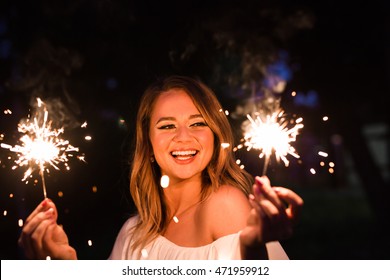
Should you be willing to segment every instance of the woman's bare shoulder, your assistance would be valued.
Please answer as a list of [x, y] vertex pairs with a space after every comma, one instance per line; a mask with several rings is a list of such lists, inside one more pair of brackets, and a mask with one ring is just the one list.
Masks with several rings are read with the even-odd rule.
[[216, 191], [211, 194], [205, 206], [208, 224], [212, 232], [213, 238], [216, 239], [226, 235], [238, 232], [245, 226], [251, 208], [247, 197], [245, 193], [236, 187], [228, 185], [222, 185]]
[[247, 202], [247, 197], [245, 193], [243, 191], [236, 187], [229, 185], [222, 185], [216, 190], [215, 190], [211, 196], [211, 200], [213, 200], [213, 203], [217, 203], [228, 204], [233, 201], [240, 202], [238, 201], [243, 201]]

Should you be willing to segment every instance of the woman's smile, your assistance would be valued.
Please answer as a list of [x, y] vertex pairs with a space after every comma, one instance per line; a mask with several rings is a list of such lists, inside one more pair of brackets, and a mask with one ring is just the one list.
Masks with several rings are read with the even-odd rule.
[[194, 150], [177, 150], [172, 152], [171, 151], [171, 155], [179, 162], [183, 162], [184, 161], [186, 162], [191, 159], [197, 155], [198, 151]]

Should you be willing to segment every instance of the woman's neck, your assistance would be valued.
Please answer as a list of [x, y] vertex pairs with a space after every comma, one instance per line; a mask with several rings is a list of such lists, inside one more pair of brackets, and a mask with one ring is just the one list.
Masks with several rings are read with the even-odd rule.
[[176, 215], [176, 216], [199, 203], [201, 199], [201, 192], [202, 188], [200, 180], [190, 179], [192, 180], [184, 180], [176, 182], [170, 182], [170, 185], [164, 189], [164, 193], [165, 199], [169, 212], [168, 216]]

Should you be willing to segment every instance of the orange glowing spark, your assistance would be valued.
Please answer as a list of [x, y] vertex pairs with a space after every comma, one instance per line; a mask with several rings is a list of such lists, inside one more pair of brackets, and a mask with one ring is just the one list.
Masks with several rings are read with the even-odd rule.
[[263, 171], [263, 175], [265, 175], [270, 156], [274, 153], [275, 156], [278, 161], [281, 159], [287, 167], [289, 163], [287, 157], [288, 153], [296, 158], [300, 157], [291, 143], [295, 141], [300, 129], [303, 128], [302, 118], [297, 119], [291, 129], [289, 126], [289, 121], [284, 116], [284, 112], [280, 111], [279, 113], [275, 113], [266, 116], [265, 120], [264, 122], [258, 114], [254, 120], [248, 113], [247, 117], [249, 121], [244, 128], [244, 146], [246, 146], [248, 151], [252, 149], [260, 150], [259, 158], [265, 157], [265, 161]]
[[[18, 155], [18, 158], [14, 161], [16, 164], [13, 169], [23, 166], [27, 166], [28, 168], [24, 174], [22, 181], [25, 181], [35, 170], [39, 169], [39, 173], [41, 177], [44, 196], [46, 199], [47, 195], [44, 175], [45, 169], [48, 173], [48, 167], [52, 167], [59, 171], [59, 164], [62, 163], [69, 171], [68, 158], [69, 157], [73, 156], [73, 152], [79, 152], [78, 148], [71, 145], [68, 140], [64, 140], [59, 136], [64, 132], [64, 128], [54, 129], [51, 126], [52, 122], [48, 118], [48, 112], [41, 99], [37, 98], [39, 111], [37, 110], [36, 115], [32, 121], [29, 119], [22, 121], [18, 124], [18, 131], [24, 135], [20, 138], [21, 145], [12, 146], [1, 142], [1, 147], [8, 149]], [[79, 159], [83, 160], [83, 156], [78, 156]]]

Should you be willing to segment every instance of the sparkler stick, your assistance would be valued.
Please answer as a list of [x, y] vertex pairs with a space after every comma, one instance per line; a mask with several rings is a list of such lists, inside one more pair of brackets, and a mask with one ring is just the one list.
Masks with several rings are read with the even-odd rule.
[[291, 128], [288, 127], [292, 125], [286, 118], [283, 110], [278, 113], [274, 113], [271, 115], [267, 115], [264, 122], [259, 115], [254, 119], [248, 113], [247, 116], [249, 123], [245, 126], [244, 141], [244, 146], [246, 146], [248, 151], [252, 149], [260, 150], [259, 158], [265, 158], [262, 175], [265, 175], [269, 164], [270, 156], [274, 153], [277, 160], [282, 160], [287, 167], [289, 163], [286, 157], [289, 154], [296, 158], [300, 157], [293, 146], [290, 143], [295, 141], [299, 131], [303, 127], [302, 118], [297, 119]]
[[[68, 140], [64, 140], [59, 136], [64, 132], [64, 128], [56, 129], [51, 127], [52, 122], [48, 118], [48, 112], [45, 105], [40, 98], [37, 98], [38, 108], [32, 122], [30, 118], [25, 121], [18, 122], [18, 131], [24, 135], [20, 138], [21, 145], [12, 146], [1, 142], [1, 147], [16, 153], [18, 157], [15, 161], [16, 165], [12, 167], [15, 169], [20, 166], [27, 166], [28, 168], [25, 172], [22, 181], [25, 181], [37, 169], [39, 169], [39, 174], [41, 178], [44, 198], [47, 198], [47, 194], [44, 173], [48, 171], [48, 167], [52, 167], [59, 171], [59, 164], [62, 163], [69, 171], [68, 157], [72, 157], [74, 152], [79, 152], [78, 148], [71, 145]], [[77, 156], [80, 160], [84, 160], [84, 156]]]

